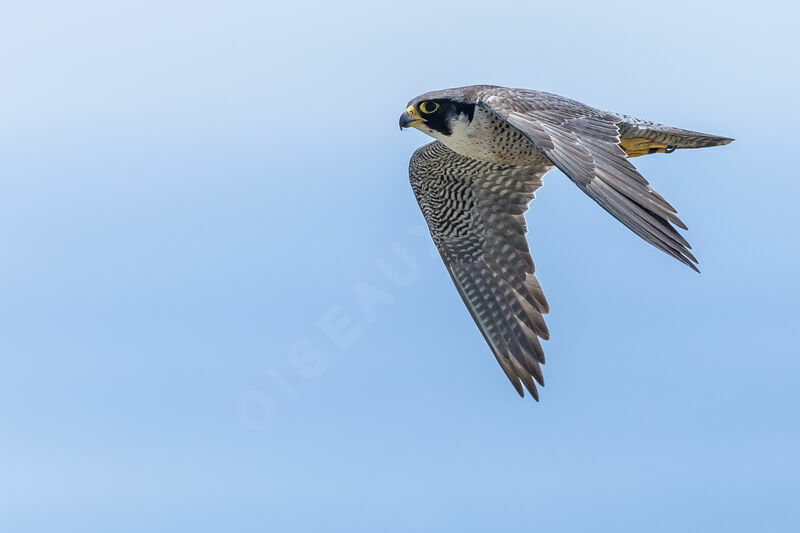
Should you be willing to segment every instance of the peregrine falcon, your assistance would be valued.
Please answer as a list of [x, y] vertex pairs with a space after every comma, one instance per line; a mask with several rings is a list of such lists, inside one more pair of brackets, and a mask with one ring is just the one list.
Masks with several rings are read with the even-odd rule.
[[543, 317], [550, 309], [537, 279], [525, 235], [527, 231], [524, 215], [545, 173], [556, 166], [587, 195], [641, 238], [698, 272], [689, 244], [674, 228], [687, 229], [672, 206], [641, 176], [627, 158], [656, 153], [671, 153], [677, 149], [709, 147], [731, 143], [733, 139], [670, 127], [625, 115], [599, 110], [565, 97], [539, 91], [479, 85], [430, 92], [412, 99], [399, 119], [400, 128], [414, 127], [436, 140], [416, 150], [410, 160], [409, 171], [411, 185], [434, 242], [457, 289], [495, 357], [520, 396], [524, 396], [523, 385], [538, 402], [536, 383], [544, 385], [541, 367], [545, 360], [540, 341], [550, 336]]

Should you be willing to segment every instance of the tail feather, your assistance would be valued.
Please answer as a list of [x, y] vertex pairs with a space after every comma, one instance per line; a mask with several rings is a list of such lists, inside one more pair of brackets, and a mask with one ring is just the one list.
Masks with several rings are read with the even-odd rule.
[[618, 124], [620, 135], [620, 144], [630, 158], [653, 153], [670, 153], [676, 149], [713, 147], [728, 144], [735, 139], [681, 129], [622, 115]]

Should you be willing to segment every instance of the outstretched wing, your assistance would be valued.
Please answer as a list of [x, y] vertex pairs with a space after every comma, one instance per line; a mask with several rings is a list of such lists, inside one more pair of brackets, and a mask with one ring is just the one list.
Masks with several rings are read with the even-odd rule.
[[520, 395], [524, 395], [520, 381], [537, 401], [539, 396], [533, 379], [543, 386], [541, 367], [545, 360], [539, 339], [550, 338], [542, 315], [548, 312], [548, 305], [534, 273], [534, 266], [525, 236], [527, 231], [524, 214], [549, 166], [527, 167], [506, 167], [478, 161], [459, 155], [437, 141], [419, 148], [411, 158], [409, 170], [411, 184], [434, 241], [458, 291], [505, 373]]
[[678, 233], [673, 224], [683, 229], [687, 228], [676, 214], [676, 210], [657, 193], [626, 158], [626, 153], [620, 145], [619, 116], [589, 107], [576, 101], [548, 93], [518, 89], [492, 88], [484, 91], [478, 103], [521, 132], [582, 190], [627, 227], [648, 242], [696, 270], [697, 261], [690, 251], [689, 243]]

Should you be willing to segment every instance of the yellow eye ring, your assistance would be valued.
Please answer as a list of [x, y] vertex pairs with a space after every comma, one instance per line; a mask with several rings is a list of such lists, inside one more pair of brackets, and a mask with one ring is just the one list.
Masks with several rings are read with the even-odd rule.
[[435, 102], [430, 102], [426, 101], [420, 103], [419, 106], [420, 111], [425, 114], [430, 114], [435, 112], [439, 108], [439, 104]]

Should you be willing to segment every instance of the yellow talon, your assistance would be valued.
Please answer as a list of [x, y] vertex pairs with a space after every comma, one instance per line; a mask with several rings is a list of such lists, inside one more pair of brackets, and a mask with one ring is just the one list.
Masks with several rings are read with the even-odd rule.
[[645, 138], [625, 138], [620, 140], [620, 145], [626, 153], [629, 158], [655, 153], [665, 153], [669, 147], [665, 144], [657, 143]]

